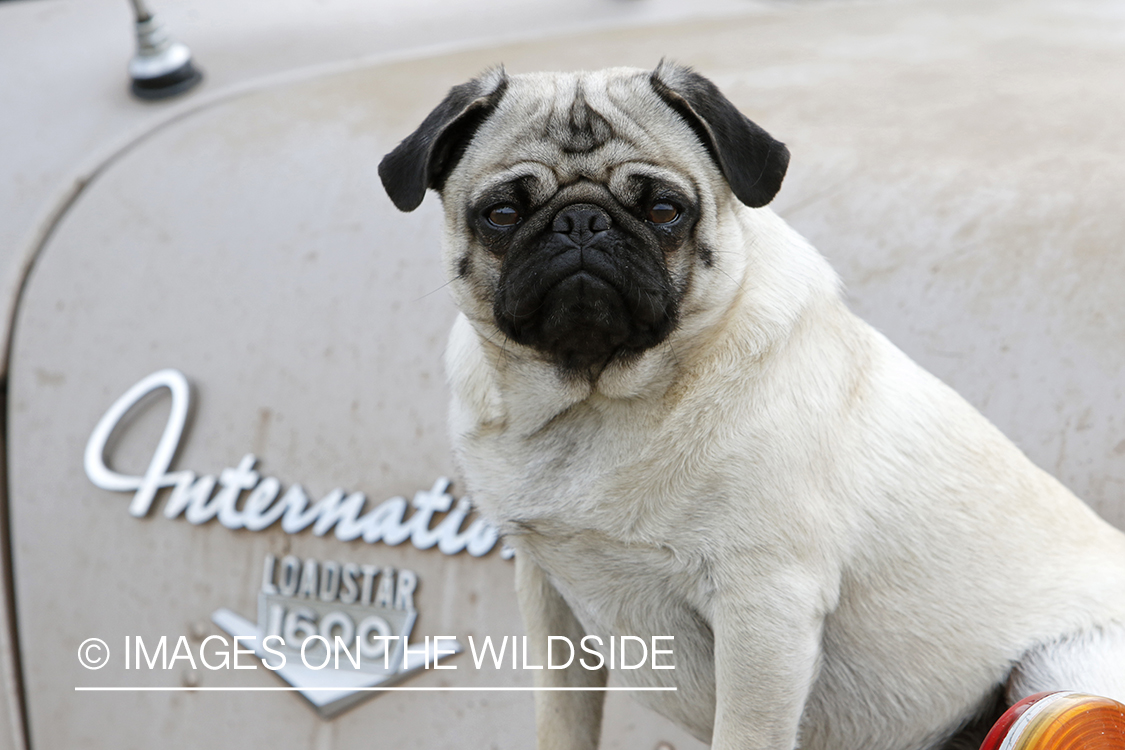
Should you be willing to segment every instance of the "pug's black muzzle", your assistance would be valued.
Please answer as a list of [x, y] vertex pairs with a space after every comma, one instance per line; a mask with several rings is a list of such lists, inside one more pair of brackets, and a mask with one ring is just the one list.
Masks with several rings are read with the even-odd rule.
[[613, 357], [635, 355], [661, 342], [675, 326], [676, 300], [659, 245], [645, 235], [642, 223], [634, 217], [588, 203], [565, 205], [533, 238], [507, 251], [493, 310], [497, 324], [510, 338], [548, 354], [562, 369], [575, 372], [600, 371]]

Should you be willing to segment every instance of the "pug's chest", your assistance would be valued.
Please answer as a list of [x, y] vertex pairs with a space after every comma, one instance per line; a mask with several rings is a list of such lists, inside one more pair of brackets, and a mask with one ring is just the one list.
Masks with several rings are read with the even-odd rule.
[[547, 538], [567, 537], [585, 531], [594, 531], [609, 540], [629, 544], [644, 538], [650, 541], [673, 532], [663, 513], [652, 515], [645, 510], [645, 505], [674, 513], [684, 498], [667, 496], [664, 487], [645, 492], [642, 504], [622, 489], [635, 484], [622, 479], [650, 474], [643, 467], [652, 451], [646, 440], [621, 428], [628, 420], [608, 424], [590, 409], [577, 409], [532, 437], [524, 437], [509, 431], [453, 437], [468, 488], [481, 510], [508, 535], [533, 531]]
[[707, 612], [710, 604], [709, 582], [703, 573], [677, 559], [668, 550], [616, 544], [595, 532], [580, 533], [564, 538], [533, 533], [521, 535], [515, 543], [519, 552], [530, 556], [547, 575], [553, 586], [566, 600], [587, 632], [607, 636], [640, 636], [647, 641], [653, 636], [668, 635], [695, 636], [710, 629]]

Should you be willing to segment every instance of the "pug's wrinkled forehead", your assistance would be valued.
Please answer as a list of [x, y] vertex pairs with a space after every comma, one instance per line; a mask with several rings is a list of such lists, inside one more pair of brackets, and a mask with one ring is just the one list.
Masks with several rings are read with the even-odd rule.
[[604, 184], [616, 195], [629, 191], [628, 182], [639, 173], [674, 185], [688, 195], [696, 191], [686, 175], [700, 170], [688, 167], [708, 162], [707, 150], [684, 120], [655, 93], [647, 71], [619, 69], [592, 73], [540, 74], [512, 77], [492, 116], [480, 125], [457, 168], [469, 177], [469, 194], [448, 197], [473, 204], [501, 183], [522, 180], [534, 203], [546, 202], [559, 189], [584, 180]]
[[[525, 177], [542, 194], [586, 178], [613, 188], [614, 172], [628, 164], [662, 170], [659, 179], [670, 180], [674, 174], [699, 174], [698, 159], [711, 160], [737, 199], [752, 207], [765, 206], [779, 190], [788, 162], [788, 150], [738, 111], [709, 80], [685, 67], [662, 63], [653, 71], [623, 68], [577, 73], [540, 73], [509, 76], [501, 67], [452, 89], [434, 111], [380, 164], [380, 174], [390, 197], [401, 210], [410, 211], [420, 204], [427, 188], [438, 190], [446, 200], [472, 201], [471, 194], [453, 196], [451, 192], [487, 190], [493, 181]], [[470, 177], [447, 186], [448, 177], [455, 170]]]

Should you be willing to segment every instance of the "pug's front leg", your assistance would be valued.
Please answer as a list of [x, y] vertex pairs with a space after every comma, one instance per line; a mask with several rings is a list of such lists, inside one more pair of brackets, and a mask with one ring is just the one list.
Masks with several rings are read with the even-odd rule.
[[[569, 607], [542, 570], [524, 554], [516, 554], [516, 578], [518, 599], [528, 638], [527, 642], [529, 663], [545, 666], [535, 672], [535, 686], [540, 687], [605, 687], [608, 673], [606, 669], [588, 670], [579, 666], [577, 658], [567, 669], [547, 669], [547, 642], [550, 635], [565, 636], [576, 645], [586, 634]], [[535, 693], [537, 737], [539, 750], [594, 750], [598, 745], [605, 694], [601, 691], [541, 691]]]
[[816, 582], [805, 576], [784, 572], [771, 575], [736, 578], [717, 590], [712, 623], [715, 639], [716, 708], [712, 744], [712, 750], [792, 750], [797, 747], [799, 726], [811, 685], [815, 679], [819, 657], [825, 598]]

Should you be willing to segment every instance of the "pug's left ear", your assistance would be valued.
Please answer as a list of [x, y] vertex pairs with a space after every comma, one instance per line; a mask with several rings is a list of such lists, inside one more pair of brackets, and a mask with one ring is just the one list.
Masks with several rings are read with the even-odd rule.
[[742, 114], [718, 89], [711, 81], [688, 68], [662, 61], [650, 76], [651, 85], [657, 94], [686, 120], [707, 148], [737, 198], [746, 205], [757, 208], [768, 204], [779, 191], [787, 169], [790, 154], [784, 145]]
[[378, 171], [386, 191], [396, 207], [405, 212], [413, 211], [421, 204], [427, 188], [441, 189], [448, 175], [456, 165], [475, 132], [500, 101], [508, 82], [505, 71], [500, 67], [464, 84], [453, 87], [444, 99], [424, 120], [419, 127], [381, 160]]

